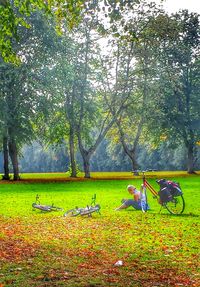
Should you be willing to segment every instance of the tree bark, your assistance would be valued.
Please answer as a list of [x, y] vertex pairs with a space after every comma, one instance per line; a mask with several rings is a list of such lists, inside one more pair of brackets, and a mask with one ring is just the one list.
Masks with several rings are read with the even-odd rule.
[[15, 180], [19, 180], [20, 178], [19, 174], [18, 157], [17, 148], [16, 143], [14, 139], [10, 139], [8, 145], [9, 149], [9, 153], [11, 160], [13, 168], [13, 172], [14, 176], [13, 179]]
[[97, 148], [105, 137], [107, 133], [112, 126], [114, 122], [114, 119], [112, 119], [107, 125], [105, 128], [102, 128], [94, 144], [87, 150], [83, 147], [83, 144], [80, 129], [80, 124], [77, 128], [77, 135], [78, 139], [79, 147], [80, 152], [83, 159], [83, 164], [85, 176], [83, 177], [88, 178], [90, 178], [90, 160], [92, 155], [93, 155]]
[[135, 153], [132, 153], [131, 158], [129, 154], [129, 156], [131, 160], [132, 166], [133, 171], [138, 169], [138, 165], [136, 160], [136, 156]]
[[129, 158], [131, 162], [133, 171], [138, 169], [138, 164], [136, 158], [136, 151], [139, 140], [140, 135], [142, 130], [142, 123], [143, 121], [141, 120], [139, 125], [138, 126], [137, 133], [133, 143], [132, 148], [129, 148], [125, 140], [125, 134], [122, 128], [120, 120], [116, 120], [116, 122], [119, 132], [120, 137], [120, 141], [122, 145], [123, 149], [125, 153]]
[[89, 154], [85, 154], [81, 156], [83, 156], [83, 161], [84, 173], [85, 173], [84, 177], [86, 178], [90, 178], [90, 158]]
[[70, 177], [77, 177], [76, 163], [75, 158], [75, 149], [74, 145], [75, 147], [74, 140], [74, 130], [72, 126], [70, 126], [69, 144], [70, 148], [70, 157], [71, 169], [71, 173]]
[[193, 144], [190, 143], [187, 147], [187, 154], [188, 158], [187, 165], [187, 172], [190, 174], [195, 173], [194, 168], [194, 148]]
[[8, 180], [10, 179], [9, 172], [9, 160], [8, 145], [8, 140], [7, 136], [4, 136], [3, 139], [3, 148], [4, 164], [4, 174], [2, 179], [4, 180]]

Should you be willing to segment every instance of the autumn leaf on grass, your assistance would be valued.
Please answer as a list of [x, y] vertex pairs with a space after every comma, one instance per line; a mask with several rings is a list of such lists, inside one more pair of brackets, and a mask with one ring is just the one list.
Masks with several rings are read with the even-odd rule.
[[164, 245], [161, 247], [163, 251], [167, 250], [168, 248], [169, 247]]
[[111, 268], [103, 271], [103, 275], [109, 276], [112, 275], [118, 275], [121, 273], [119, 271], [114, 268]]
[[110, 283], [115, 283], [119, 282], [119, 279], [115, 278], [112, 278], [110, 277], [105, 280]]

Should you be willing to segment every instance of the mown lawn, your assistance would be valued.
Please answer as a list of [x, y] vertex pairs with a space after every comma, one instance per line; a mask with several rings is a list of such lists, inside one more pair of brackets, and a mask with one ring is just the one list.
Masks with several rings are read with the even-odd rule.
[[[159, 214], [160, 208], [155, 199], [149, 196], [151, 210], [145, 214], [131, 209], [115, 212], [114, 208], [120, 204], [121, 198], [127, 198], [126, 186], [131, 183], [139, 187], [142, 179], [106, 180], [69, 181], [63, 182], [34, 182], [4, 183], [0, 184], [1, 201], [0, 218], [0, 286], [14, 286], [18, 287], [39, 286], [91, 286], [151, 286], [177, 287], [182, 286], [199, 286], [199, 254], [200, 230], [199, 226], [200, 206], [200, 175], [173, 178], [179, 181], [183, 190], [187, 208], [182, 216], [172, 216], [164, 209]], [[97, 201], [101, 206], [101, 215], [95, 214], [91, 217], [63, 218], [63, 211], [47, 213], [32, 210], [32, 204], [35, 200], [36, 194], [40, 195], [41, 203], [53, 204], [63, 207], [64, 211], [76, 206], [83, 206], [88, 205], [94, 192], [97, 196]], [[118, 267], [113, 264], [122, 259], [123, 265]], [[155, 179], [150, 179], [151, 183], [156, 187]]]

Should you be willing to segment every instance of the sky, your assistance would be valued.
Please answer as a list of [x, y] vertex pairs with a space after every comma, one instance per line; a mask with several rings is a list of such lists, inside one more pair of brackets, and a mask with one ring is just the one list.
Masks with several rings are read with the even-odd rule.
[[[163, 3], [164, 8], [169, 12], [175, 12], [181, 9], [187, 9], [191, 12], [196, 12], [200, 14], [200, 0], [165, 0]], [[161, 2], [158, 0], [154, 2]]]

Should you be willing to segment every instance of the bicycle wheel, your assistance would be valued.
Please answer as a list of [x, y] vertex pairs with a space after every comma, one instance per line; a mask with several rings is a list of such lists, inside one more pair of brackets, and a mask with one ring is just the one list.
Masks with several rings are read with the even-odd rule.
[[74, 208], [74, 209], [69, 210], [64, 213], [64, 217], [74, 217], [79, 215], [80, 213], [80, 209], [78, 209]]
[[80, 213], [81, 216], [88, 215], [89, 215], [95, 212], [99, 212], [100, 208], [100, 205], [95, 205], [97, 206], [90, 206], [85, 209], [81, 210]]
[[174, 196], [172, 200], [164, 204], [164, 205], [168, 211], [172, 214], [177, 215], [182, 214], [185, 208], [185, 203], [184, 199], [182, 195], [176, 197], [175, 198]]
[[33, 208], [38, 209], [42, 211], [50, 212], [51, 210], [51, 208], [49, 206], [37, 204], [35, 203], [33, 203], [32, 206]]

